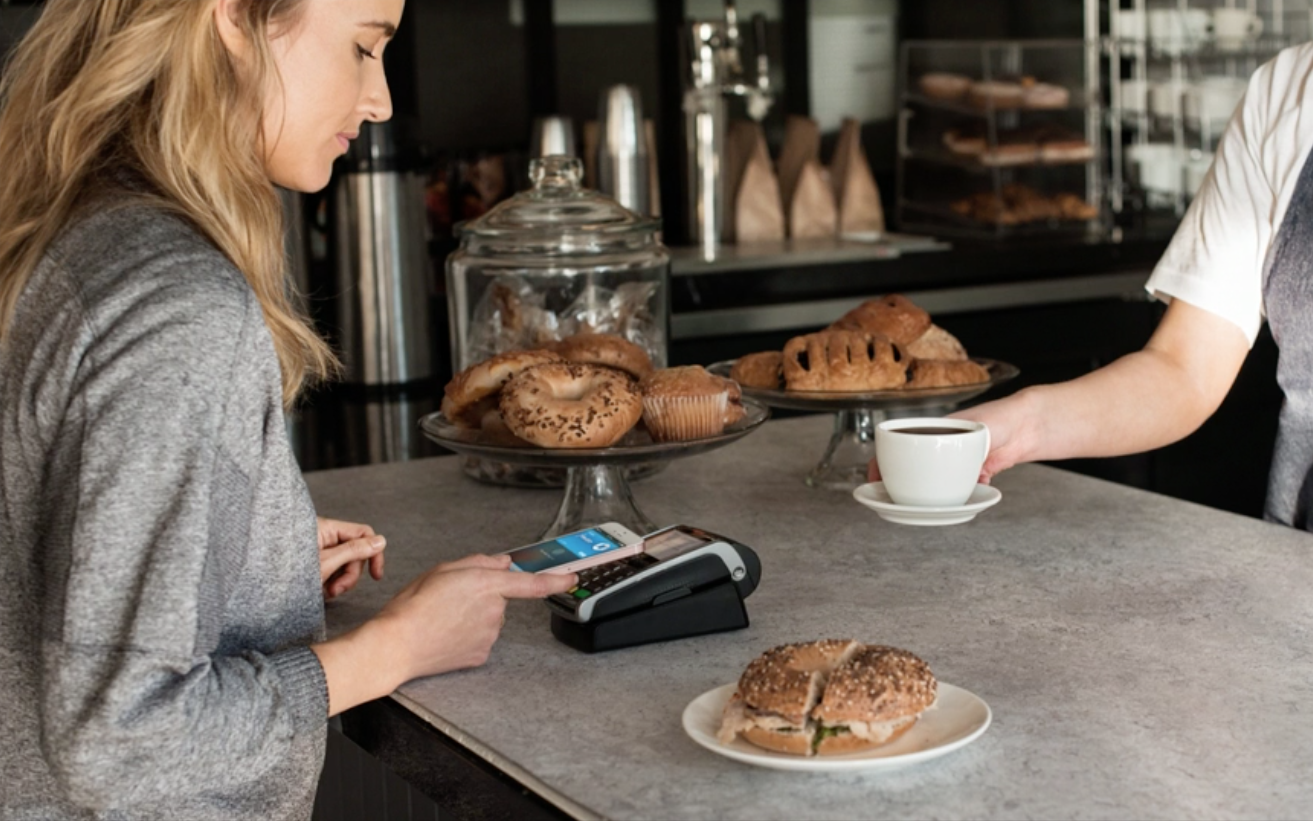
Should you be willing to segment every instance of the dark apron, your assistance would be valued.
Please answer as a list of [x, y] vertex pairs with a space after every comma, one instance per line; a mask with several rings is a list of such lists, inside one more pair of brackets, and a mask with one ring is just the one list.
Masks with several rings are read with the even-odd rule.
[[1313, 157], [1312, 153], [1302, 168], [1295, 191], [1271, 251], [1264, 284], [1264, 302], [1268, 323], [1279, 349], [1277, 381], [1285, 394], [1270, 477], [1265, 515], [1268, 520], [1307, 530], [1313, 530], [1310, 512], [1313, 507]]

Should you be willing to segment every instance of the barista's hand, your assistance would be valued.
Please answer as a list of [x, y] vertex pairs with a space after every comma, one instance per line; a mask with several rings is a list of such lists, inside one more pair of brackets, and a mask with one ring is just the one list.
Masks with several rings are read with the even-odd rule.
[[[1032, 397], [1025, 391], [1003, 399], [982, 404], [951, 415], [947, 418], [970, 420], [983, 423], [989, 428], [991, 450], [982, 468], [979, 481], [988, 485], [993, 476], [1030, 459], [1025, 456], [1034, 438]], [[868, 479], [873, 482], [880, 481], [881, 475], [876, 460], [872, 459], [868, 465]]]
[[360, 578], [367, 563], [372, 577], [377, 580], [383, 578], [385, 538], [376, 534], [369, 525], [338, 521], [321, 517], [317, 519], [320, 554], [321, 580], [325, 600], [330, 600], [353, 588]]
[[486, 662], [504, 624], [507, 599], [541, 598], [570, 590], [578, 581], [574, 574], [533, 574], [509, 571], [510, 557], [475, 555], [435, 567], [408, 585], [379, 614], [377, 622], [384, 627], [398, 653], [402, 681], [481, 665]]
[[964, 419], [984, 423], [989, 429], [991, 450], [982, 468], [979, 481], [988, 485], [994, 476], [1016, 465], [1031, 460], [1027, 455], [1031, 450], [1035, 436], [1033, 420], [1033, 404], [1031, 395], [1024, 391], [1006, 398], [982, 404], [951, 415], [949, 418]]

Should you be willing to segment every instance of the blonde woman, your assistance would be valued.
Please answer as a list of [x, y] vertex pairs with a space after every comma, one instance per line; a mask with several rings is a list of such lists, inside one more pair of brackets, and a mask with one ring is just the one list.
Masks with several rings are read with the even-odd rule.
[[390, 100], [380, 58], [403, 12], [403, 0], [52, 0], [6, 69], [0, 95], [0, 547], [0, 818], [305, 818], [310, 814], [328, 717], [416, 677], [483, 663], [498, 634], [507, 598], [542, 596], [568, 588], [573, 580], [509, 573], [504, 559], [473, 557], [429, 571], [354, 634], [322, 642], [322, 599], [353, 585], [364, 561], [381, 573], [381, 542], [368, 527], [317, 519], [284, 435], [283, 412], [308, 382], [331, 374], [334, 358], [288, 301], [275, 184], [302, 191], [321, 189], [362, 122], [388, 119]]

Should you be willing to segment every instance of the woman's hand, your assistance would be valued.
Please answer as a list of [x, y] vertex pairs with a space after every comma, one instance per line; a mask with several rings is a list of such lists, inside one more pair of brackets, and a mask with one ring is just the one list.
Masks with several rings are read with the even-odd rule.
[[325, 600], [330, 600], [354, 588], [368, 563], [371, 576], [376, 580], [383, 578], [385, 538], [376, 534], [369, 525], [345, 522], [319, 517], [317, 521], [320, 554], [321, 580]]
[[398, 646], [405, 649], [409, 658], [403, 672], [404, 680], [478, 666], [485, 663], [505, 621], [505, 610], [508, 599], [540, 598], [570, 590], [578, 582], [575, 574], [533, 574], [510, 571], [510, 556], [473, 555], [456, 561], [436, 566], [403, 589], [379, 614], [378, 620], [388, 626]]
[[410, 679], [478, 666], [485, 663], [505, 621], [505, 606], [509, 599], [544, 597], [570, 590], [577, 582], [576, 575], [532, 574], [509, 571], [510, 557], [476, 555], [435, 567], [405, 587], [374, 619], [342, 636], [312, 647], [322, 663], [329, 686], [330, 716], [369, 700], [382, 697]]

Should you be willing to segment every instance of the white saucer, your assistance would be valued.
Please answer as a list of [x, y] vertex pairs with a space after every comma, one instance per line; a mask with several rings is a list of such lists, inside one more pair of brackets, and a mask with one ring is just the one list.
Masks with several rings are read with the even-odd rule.
[[768, 751], [738, 737], [729, 744], [722, 744], [717, 737], [724, 707], [736, 688], [736, 684], [728, 684], [703, 693], [688, 705], [683, 714], [683, 726], [687, 734], [700, 745], [722, 756], [757, 766], [782, 770], [826, 772], [891, 769], [921, 762], [947, 754], [972, 742], [986, 731], [992, 718], [988, 705], [977, 696], [961, 688], [939, 681], [937, 702], [902, 736], [889, 744], [866, 751], [842, 755], [806, 757]]
[[958, 506], [936, 507], [921, 507], [902, 505], [893, 502], [881, 481], [860, 485], [853, 492], [854, 499], [873, 510], [882, 518], [893, 523], [910, 525], [933, 526], [951, 525], [968, 522], [979, 513], [999, 502], [1002, 496], [999, 490], [989, 485], [977, 484], [966, 504]]

